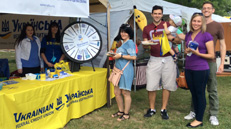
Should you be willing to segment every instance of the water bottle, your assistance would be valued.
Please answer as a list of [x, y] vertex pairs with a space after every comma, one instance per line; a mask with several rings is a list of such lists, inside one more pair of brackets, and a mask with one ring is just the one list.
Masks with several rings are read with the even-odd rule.
[[[194, 50], [196, 50], [199, 44], [195, 41], [191, 41], [188, 43], [188, 47]], [[187, 56], [191, 56], [192, 54], [192, 52], [188, 53], [187, 52]]]
[[4, 83], [0, 82], [0, 90], [2, 90], [3, 84]]

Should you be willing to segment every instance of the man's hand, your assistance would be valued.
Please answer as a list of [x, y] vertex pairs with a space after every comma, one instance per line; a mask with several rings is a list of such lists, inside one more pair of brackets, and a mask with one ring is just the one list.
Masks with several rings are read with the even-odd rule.
[[[181, 44], [181, 40], [182, 41], [179, 37], [175, 37], [171, 35], [167, 35], [169, 41], [170, 41], [175, 44]], [[175, 39], [174, 40], [174, 41], [171, 40]]]
[[218, 69], [217, 73], [222, 73], [224, 70], [224, 64], [220, 64], [220, 65]]
[[221, 61], [220, 65], [218, 69], [218, 72], [216, 73], [222, 73], [224, 70], [224, 63], [226, 52], [226, 47], [225, 40], [223, 39], [221, 39], [219, 43], [220, 43], [220, 49]]

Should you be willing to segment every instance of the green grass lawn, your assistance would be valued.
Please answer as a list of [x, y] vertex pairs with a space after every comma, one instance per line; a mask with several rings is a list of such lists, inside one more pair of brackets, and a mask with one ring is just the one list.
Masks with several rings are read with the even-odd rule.
[[15, 52], [13, 51], [4, 51], [6, 52], [1, 51], [0, 54], [0, 59], [6, 58], [7, 59], [8, 59], [9, 66], [10, 70], [10, 72], [12, 72], [16, 70], [17, 70], [15, 60]]
[[[191, 121], [184, 120], [184, 116], [188, 114], [190, 110], [190, 105], [191, 95], [189, 90], [178, 89], [177, 91], [171, 93], [171, 94], [168, 106], [168, 112], [170, 119], [168, 120], [161, 120], [160, 112], [162, 97], [161, 98], [162, 91], [158, 91], [157, 94], [156, 106], [157, 112], [153, 117], [149, 118], [144, 118], [143, 116], [146, 111], [149, 107], [148, 106], [148, 100], [147, 93], [146, 89], [141, 89], [136, 92], [132, 92], [132, 105], [130, 113], [131, 118], [128, 120], [120, 122], [117, 122], [116, 118], [111, 118], [111, 114], [115, 113], [118, 109], [114, 98], [112, 101], [112, 105], [109, 109], [106, 106], [94, 111], [93, 112], [82, 117], [78, 119], [74, 119], [69, 122], [65, 127], [65, 129], [74, 129], [78, 128], [95, 129], [106, 129], [110, 128], [115, 129], [123, 128], [128, 129], [152, 129], [150, 128], [157, 129], [181, 129], [188, 128], [184, 125]], [[218, 77], [218, 86], [220, 105], [220, 109], [218, 118], [220, 123], [220, 126], [212, 126], [209, 121], [208, 107], [208, 100], [206, 110], [204, 115], [204, 119], [203, 123], [204, 123], [203, 129], [226, 129], [230, 128], [231, 108], [230, 96], [231, 88], [231, 77]]]
[[[184, 120], [184, 116], [188, 114], [190, 110], [191, 96], [190, 91], [188, 90], [179, 89], [171, 94], [168, 106], [168, 112], [170, 119], [168, 120], [162, 120], [160, 115], [160, 111], [162, 98], [162, 92], [158, 90], [157, 95], [156, 105], [157, 113], [153, 117], [149, 118], [144, 118], [143, 116], [148, 108], [149, 108], [148, 103], [148, 98], [146, 89], [141, 89], [136, 92], [132, 92], [132, 104], [130, 114], [131, 118], [128, 120], [120, 122], [117, 122], [116, 118], [112, 118], [110, 115], [118, 111], [117, 105], [116, 104], [115, 99], [112, 99], [112, 106], [109, 108], [105, 106], [90, 113], [78, 119], [73, 119], [66, 125], [64, 129], [75, 129], [79, 128], [90, 129], [117, 129], [121, 128], [128, 129], [184, 129], [186, 124], [191, 121]], [[220, 108], [218, 117], [220, 124], [219, 126], [212, 126], [209, 121], [208, 107], [208, 100], [206, 110], [204, 116], [204, 122], [203, 120], [204, 126], [200, 129], [226, 129], [230, 128], [231, 124], [231, 104], [230, 100], [231, 92], [231, 77], [218, 77], [218, 91], [220, 103]], [[15, 59], [15, 52], [0, 52], [0, 58], [8, 58], [9, 62], [10, 70], [11, 72], [16, 70]]]

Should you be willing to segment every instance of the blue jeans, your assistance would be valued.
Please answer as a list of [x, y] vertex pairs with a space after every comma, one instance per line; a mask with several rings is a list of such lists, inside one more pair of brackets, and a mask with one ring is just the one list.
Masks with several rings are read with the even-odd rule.
[[194, 70], [187, 70], [186, 68], [185, 73], [185, 75], [187, 83], [188, 86], [192, 95], [193, 105], [194, 103], [194, 109], [196, 116], [196, 120], [201, 122], [203, 121], [203, 117], [206, 106], [206, 99], [205, 92], [206, 86], [208, 79], [209, 74], [209, 70], [202, 70], [198, 71]]

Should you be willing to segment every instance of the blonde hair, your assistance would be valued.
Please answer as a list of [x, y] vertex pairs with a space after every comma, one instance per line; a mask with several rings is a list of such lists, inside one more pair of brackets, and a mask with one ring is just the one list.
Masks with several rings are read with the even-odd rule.
[[206, 32], [206, 21], [204, 16], [198, 13], [194, 14], [193, 14], [191, 18], [190, 25], [190, 31], [193, 32], [194, 30], [192, 26], [192, 21], [195, 17], [200, 16], [202, 20], [202, 25], [201, 29], [202, 33]]

